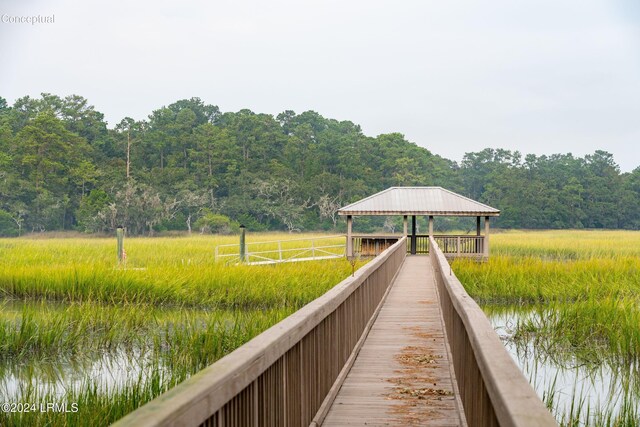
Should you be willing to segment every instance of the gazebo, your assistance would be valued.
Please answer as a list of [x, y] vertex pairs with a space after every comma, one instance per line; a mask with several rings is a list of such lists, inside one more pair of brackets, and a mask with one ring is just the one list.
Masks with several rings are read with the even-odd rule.
[[[411, 254], [428, 253], [428, 239], [432, 235], [446, 256], [453, 257], [489, 258], [489, 239], [490, 217], [500, 215], [499, 210], [440, 187], [392, 187], [339, 209], [338, 214], [347, 218], [347, 231], [346, 252], [349, 257], [353, 256], [355, 246], [358, 253], [368, 252], [373, 246], [376, 252], [397, 240], [398, 236], [354, 236], [352, 230], [353, 216], [403, 216], [403, 235], [409, 237], [410, 243], [407, 247]], [[433, 234], [434, 216], [476, 217], [476, 235], [443, 235], [437, 236]], [[428, 216], [428, 235], [418, 235], [416, 231], [416, 216]], [[408, 219], [410, 215], [412, 224], [411, 235], [408, 235]], [[481, 235], [481, 220], [484, 216], [484, 235]]]

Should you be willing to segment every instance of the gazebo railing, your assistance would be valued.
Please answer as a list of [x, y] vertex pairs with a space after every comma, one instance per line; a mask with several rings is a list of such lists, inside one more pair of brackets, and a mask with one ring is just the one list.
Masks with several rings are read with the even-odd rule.
[[[484, 256], [485, 242], [485, 236], [469, 235], [434, 235], [433, 237], [438, 244], [441, 251], [448, 257], [469, 257], [476, 258]], [[352, 235], [353, 243], [354, 253], [363, 256], [375, 256], [379, 254], [402, 237], [397, 235]], [[429, 235], [421, 234], [415, 236], [415, 254], [428, 254], [430, 248]], [[413, 247], [412, 242], [413, 236], [409, 235], [407, 238], [407, 252], [411, 253]]]
[[484, 254], [484, 236], [454, 235], [434, 235], [434, 238], [442, 252], [447, 256], [455, 255], [456, 257], [479, 256]]

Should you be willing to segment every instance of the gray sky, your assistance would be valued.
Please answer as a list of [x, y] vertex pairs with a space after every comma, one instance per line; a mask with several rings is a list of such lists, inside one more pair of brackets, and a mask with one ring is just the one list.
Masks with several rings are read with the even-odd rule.
[[245, 108], [274, 115], [288, 108], [298, 113], [312, 109], [326, 117], [357, 122], [368, 135], [400, 131], [411, 141], [458, 162], [465, 152], [494, 147], [539, 154], [570, 152], [580, 156], [601, 149], [612, 152], [624, 172], [640, 165], [640, 3], [636, 0], [536, 0], [448, 1], [224, 0], [146, 0], [72, 1], [0, 0], [0, 15], [55, 15], [55, 24], [12, 24], [0, 22], [0, 94], [12, 104], [18, 97], [48, 92], [62, 96], [79, 93], [104, 113], [111, 127], [126, 115], [142, 120], [153, 110], [183, 98], [198, 97], [229, 112]]

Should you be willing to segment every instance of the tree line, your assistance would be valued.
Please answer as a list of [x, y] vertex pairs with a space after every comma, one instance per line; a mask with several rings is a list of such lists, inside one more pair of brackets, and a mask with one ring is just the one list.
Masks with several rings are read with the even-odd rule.
[[[569, 154], [535, 155], [490, 148], [466, 154], [460, 163], [448, 160], [393, 133], [372, 137], [364, 135], [360, 127], [352, 122], [328, 119], [315, 112], [284, 111], [276, 116], [244, 110], [226, 113], [195, 98], [181, 100], [152, 112], [145, 121], [125, 118], [110, 128], [102, 115], [85, 98], [75, 95], [64, 97], [44, 93], [39, 98], [21, 97], [12, 106], [0, 97], [0, 234], [7, 236], [50, 230], [79, 230], [85, 232], [109, 232], [121, 224], [132, 234], [150, 234], [165, 230], [230, 231], [241, 222], [251, 230], [330, 230], [344, 227], [336, 214], [337, 208], [391, 186], [441, 186], [501, 209], [502, 213], [495, 225], [505, 228], [640, 228], [640, 167], [629, 173], [621, 173], [611, 154], [600, 150], [581, 158]], [[358, 221], [364, 230], [396, 226], [399, 219], [363, 218]]]

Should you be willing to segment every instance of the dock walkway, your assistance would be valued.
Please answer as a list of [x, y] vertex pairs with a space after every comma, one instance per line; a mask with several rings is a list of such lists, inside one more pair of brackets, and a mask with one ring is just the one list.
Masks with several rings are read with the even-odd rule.
[[465, 425], [464, 414], [456, 390], [443, 329], [443, 323], [430, 259], [426, 256], [408, 256], [405, 261], [358, 355], [322, 425], [327, 426], [346, 426], [365, 425], [369, 426], [400, 425], [457, 426]]

